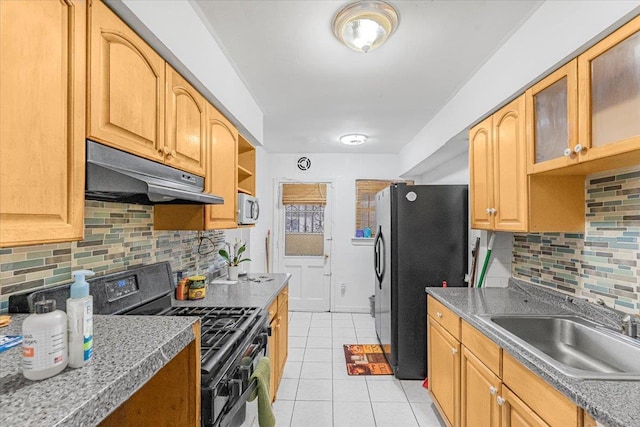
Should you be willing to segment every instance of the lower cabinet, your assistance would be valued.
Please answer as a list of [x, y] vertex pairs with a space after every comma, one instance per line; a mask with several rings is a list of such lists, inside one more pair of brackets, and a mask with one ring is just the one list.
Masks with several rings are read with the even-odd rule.
[[549, 427], [549, 425], [541, 418], [514, 393], [507, 387], [503, 385], [499, 402], [503, 409], [502, 412], [502, 421], [503, 427]]
[[268, 354], [271, 364], [270, 387], [270, 394], [273, 402], [275, 400], [277, 392], [287, 358], [288, 354], [288, 287], [285, 287], [269, 307], [269, 317], [271, 332], [268, 343]]
[[460, 343], [433, 319], [428, 318], [428, 346], [429, 350], [428, 367], [429, 389], [435, 403], [449, 426], [459, 426], [458, 416], [459, 412], [460, 394], [459, 386], [460, 382]]
[[[191, 426], [195, 427], [201, 425], [201, 407], [200, 338], [192, 341], [127, 400], [123, 403], [98, 424], [99, 427], [143, 426]], [[193, 325], [194, 337], [200, 337], [200, 323]]]
[[496, 427], [500, 426], [500, 406], [496, 398], [501, 391], [502, 383], [499, 377], [495, 374], [476, 357], [470, 350], [463, 346], [462, 348], [461, 367], [461, 425], [467, 426], [490, 427]]
[[[543, 380], [521, 364], [484, 335], [439, 303], [438, 311], [428, 310], [428, 348], [427, 352], [429, 389], [437, 409], [447, 425], [451, 427], [507, 427], [568, 426], [581, 427], [591, 418], [584, 416], [583, 410]], [[459, 340], [454, 336], [456, 330], [461, 331]], [[429, 295], [430, 307], [435, 305]], [[446, 325], [442, 319], [447, 319]]]

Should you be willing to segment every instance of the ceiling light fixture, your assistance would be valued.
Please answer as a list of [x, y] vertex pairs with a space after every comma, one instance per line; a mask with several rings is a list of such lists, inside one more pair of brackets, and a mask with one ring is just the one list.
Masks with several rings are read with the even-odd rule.
[[347, 5], [337, 13], [333, 20], [333, 30], [336, 37], [351, 49], [366, 53], [377, 48], [384, 43], [389, 36], [395, 31], [398, 25], [398, 14], [394, 7], [388, 3], [381, 1], [374, 0], [370, 1], [362, 0]]
[[366, 135], [358, 134], [349, 134], [341, 137], [340, 136], [340, 140], [343, 144], [348, 145], [358, 145], [362, 144], [367, 141], [367, 137]]

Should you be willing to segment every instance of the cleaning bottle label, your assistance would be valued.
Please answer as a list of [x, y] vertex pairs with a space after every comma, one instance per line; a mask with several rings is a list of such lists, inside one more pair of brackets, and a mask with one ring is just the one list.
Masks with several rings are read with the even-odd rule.
[[36, 331], [24, 334], [23, 338], [22, 353], [22, 366], [24, 370], [33, 370], [37, 371], [47, 369], [65, 362], [66, 345], [65, 326], [53, 327], [47, 331]]
[[84, 310], [83, 335], [83, 357], [84, 361], [88, 361], [92, 357], [93, 347], [93, 304], [91, 299], [85, 303]]

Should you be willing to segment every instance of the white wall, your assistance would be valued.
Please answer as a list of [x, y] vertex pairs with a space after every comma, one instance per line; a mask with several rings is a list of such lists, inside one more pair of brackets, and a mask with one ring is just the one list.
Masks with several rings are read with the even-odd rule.
[[180, 72], [228, 118], [234, 123], [245, 137], [254, 143], [263, 144], [263, 113], [229, 61], [226, 57], [190, 2], [181, 0], [146, 1], [132, 0], [105, 0], [108, 5], [175, 68]]
[[[355, 179], [397, 179], [397, 155], [318, 154], [309, 155], [312, 165], [309, 171], [303, 172], [297, 169], [296, 164], [299, 154], [269, 154], [269, 166], [272, 186], [281, 178], [304, 181], [315, 180], [334, 181], [332, 208], [333, 239], [331, 248], [332, 296], [331, 311], [369, 312], [368, 297], [374, 293], [373, 246], [354, 246], [351, 241], [355, 234]], [[342, 284], [347, 285], [342, 292]]]
[[560, 0], [544, 2], [533, 14], [512, 36], [469, 80], [400, 153], [400, 174], [411, 174], [411, 170], [470, 125], [525, 88], [542, 75], [570, 59], [593, 39], [601, 37], [603, 32], [609, 32], [640, 11], [640, 0], [617, 1], [611, 0]]

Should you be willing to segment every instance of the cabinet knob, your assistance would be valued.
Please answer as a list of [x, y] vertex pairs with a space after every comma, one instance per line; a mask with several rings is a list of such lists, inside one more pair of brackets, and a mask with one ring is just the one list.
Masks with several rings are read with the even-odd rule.
[[451, 348], [452, 354], [454, 354], [454, 355], [458, 352], [456, 348]]
[[489, 389], [491, 395], [495, 395], [497, 393], [497, 389], [493, 386], [490, 386]]
[[273, 316], [275, 314], [274, 311], [270, 311], [268, 312], [269, 316]]
[[567, 149], [566, 147], [563, 153], [565, 157], [569, 157], [572, 153], [572, 150], [571, 149], [567, 147]]
[[491, 211], [488, 213], [495, 215], [497, 211], [495, 208], [490, 208], [489, 210]]
[[506, 404], [506, 399], [502, 398], [504, 397], [498, 396], [497, 396], [496, 400], [498, 405], [500, 406], [504, 405], [505, 402]]
[[443, 315], [441, 314], [443, 313], [437, 312], [436, 311], [436, 315], [438, 318], [442, 318]]
[[172, 150], [170, 154], [172, 155], [170, 156], [176, 157], [176, 151], [174, 150]]
[[485, 211], [486, 214], [491, 214], [491, 208], [487, 208]]
[[170, 150], [168, 146], [165, 146], [163, 149], [163, 151], [165, 155], [169, 155], [171, 150]]
[[581, 144], [577, 144], [574, 148], [574, 152], [576, 153], [580, 153], [580, 152], [584, 151], [584, 146]]

